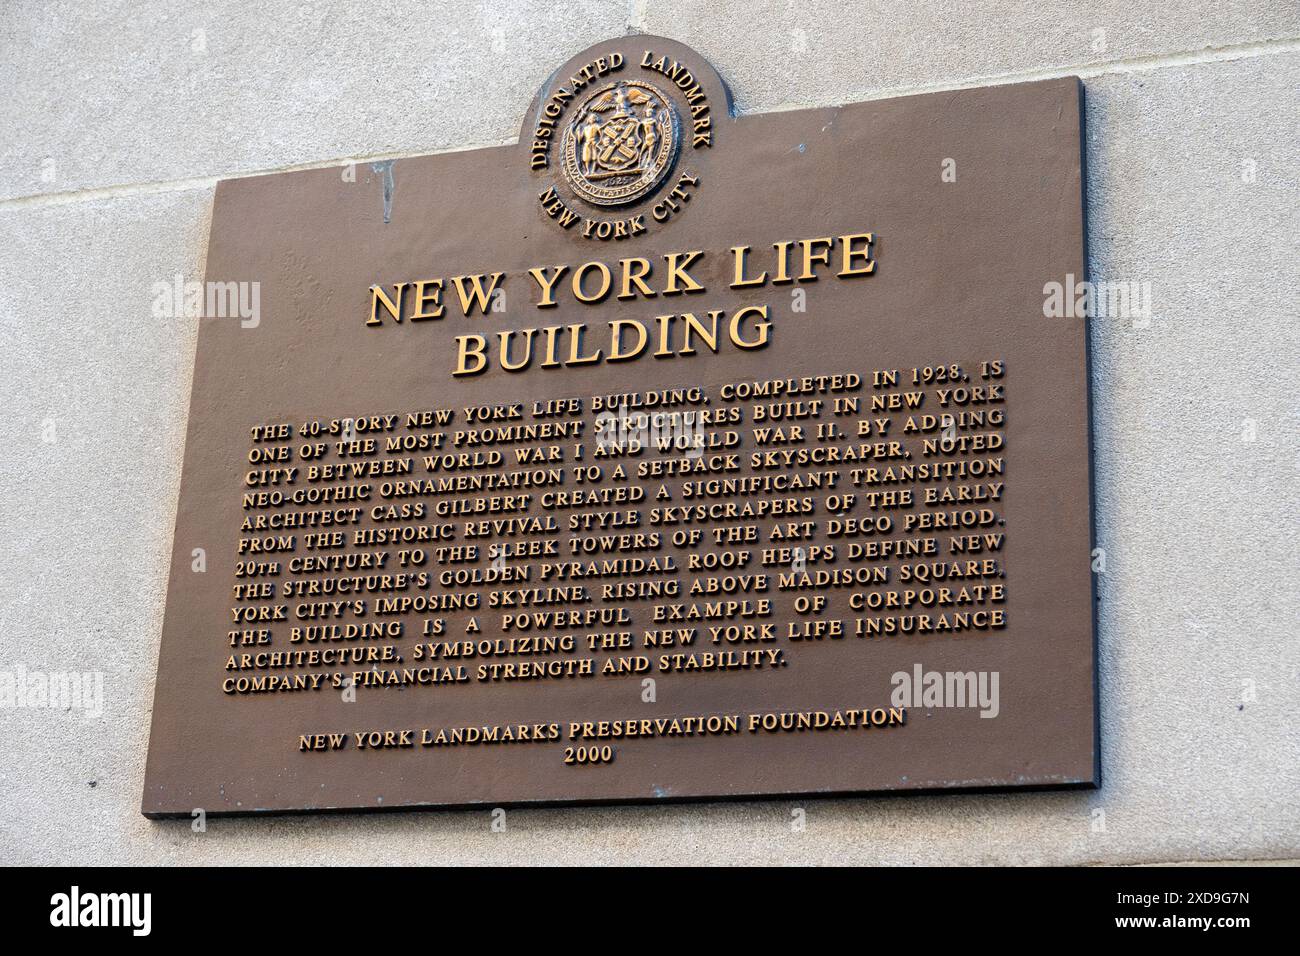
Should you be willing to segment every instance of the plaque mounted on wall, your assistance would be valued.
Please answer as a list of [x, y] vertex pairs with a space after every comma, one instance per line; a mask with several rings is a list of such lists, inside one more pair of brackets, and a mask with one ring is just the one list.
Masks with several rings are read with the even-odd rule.
[[[596, 45], [561, 66], [534, 98], [517, 145], [224, 181], [216, 189], [197, 353], [143, 801], [146, 816], [756, 797], [1098, 784], [1086, 325], [1071, 306], [1085, 276], [1081, 84], [1072, 78], [736, 118], [725, 83], [705, 60], [675, 40], [632, 35]], [[235, 296], [259, 303], [256, 316], [210, 308]]]

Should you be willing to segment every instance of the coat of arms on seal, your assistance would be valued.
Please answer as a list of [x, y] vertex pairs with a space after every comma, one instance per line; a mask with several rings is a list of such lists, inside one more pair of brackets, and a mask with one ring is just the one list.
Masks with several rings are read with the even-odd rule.
[[577, 195], [596, 205], [611, 206], [633, 202], [648, 193], [664, 178], [676, 159], [681, 137], [680, 119], [670, 99], [651, 84], [636, 80], [618, 81], [594, 92], [582, 102], [564, 132], [561, 143], [562, 169], [567, 182]]

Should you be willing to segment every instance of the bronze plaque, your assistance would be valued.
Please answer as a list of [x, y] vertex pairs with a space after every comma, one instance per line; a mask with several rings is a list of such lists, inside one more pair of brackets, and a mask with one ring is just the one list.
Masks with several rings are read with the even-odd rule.
[[143, 803], [147, 815], [656, 800], [1098, 784], [1087, 355], [1079, 291], [1085, 288], [1080, 82], [1066, 79], [735, 118], [724, 83], [701, 57], [672, 40], [637, 35], [595, 45], [556, 71], [529, 107], [517, 145], [220, 182], [216, 192], [205, 283], [175, 291], [202, 311]]

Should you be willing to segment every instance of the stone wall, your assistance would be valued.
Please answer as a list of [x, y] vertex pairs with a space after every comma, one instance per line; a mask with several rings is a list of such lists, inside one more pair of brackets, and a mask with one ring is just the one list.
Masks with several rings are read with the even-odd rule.
[[[471, 4], [329, 0], [293, 4], [15, 1], [0, 11], [0, 393], [7, 425], [0, 482], [0, 671], [102, 671], [104, 712], [0, 709], [0, 862], [819, 863], [1140, 862], [1300, 857], [1300, 628], [1297, 620], [1300, 316], [1300, 7], [1290, 0], [907, 2], [511, 2]], [[196, 334], [195, 321], [153, 318], [150, 289], [156, 281], [201, 278], [216, 179], [512, 142], [532, 93], [563, 60], [596, 41], [631, 31], [673, 36], [707, 56], [730, 83], [741, 114], [1075, 74], [1086, 81], [1091, 277], [1151, 284], [1151, 317], [1092, 323], [1100, 602], [1099, 631], [1104, 786], [1097, 792], [902, 797], [804, 802], [806, 830], [792, 829], [791, 802], [510, 811], [505, 832], [492, 832], [486, 811], [215, 820], [199, 835], [185, 821], [149, 822], [138, 813]]]

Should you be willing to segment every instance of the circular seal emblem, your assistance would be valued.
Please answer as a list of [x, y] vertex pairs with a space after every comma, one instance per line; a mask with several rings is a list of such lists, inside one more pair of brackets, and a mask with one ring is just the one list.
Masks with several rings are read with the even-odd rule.
[[565, 179], [576, 194], [595, 205], [612, 206], [633, 202], [654, 189], [670, 170], [676, 158], [682, 136], [679, 116], [671, 100], [653, 85], [639, 80], [619, 81], [597, 90], [582, 101], [563, 133], [561, 144], [562, 169]]

